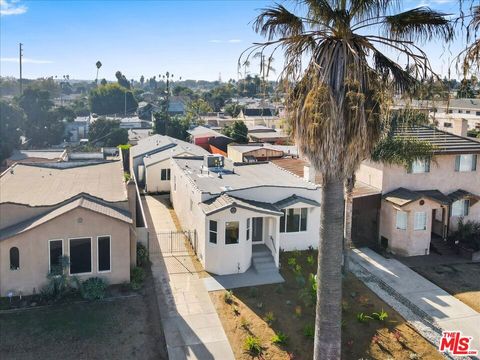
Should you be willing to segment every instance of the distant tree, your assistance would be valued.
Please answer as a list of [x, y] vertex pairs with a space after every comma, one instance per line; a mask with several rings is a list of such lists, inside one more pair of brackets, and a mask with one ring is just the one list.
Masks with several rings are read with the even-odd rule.
[[138, 103], [133, 95], [132, 91], [127, 90], [126, 88], [115, 83], [109, 83], [111, 84], [103, 85], [91, 90], [89, 97], [90, 108], [92, 112], [100, 115], [115, 114], [123, 114], [125, 111], [125, 101], [126, 103], [126, 113], [133, 113], [138, 107]]
[[99, 61], [97, 61], [96, 64], [97, 71], [96, 74], [96, 78], [95, 82], [97, 85], [98, 81], [98, 76], [99, 70], [102, 66], [102, 63]]
[[142, 87], [143, 87], [145, 80], [144, 76], [142, 74], [140, 78], [140, 83]]
[[232, 117], [236, 118], [240, 113], [243, 107], [236, 103], [231, 103], [224, 106], [224, 112], [231, 116]]
[[194, 92], [193, 90], [185, 86], [181, 86], [179, 85], [173, 88], [173, 95], [178, 96], [182, 96], [187, 97], [192, 100], [194, 100], [198, 97]]
[[17, 99], [18, 105], [22, 108], [26, 115], [26, 120], [24, 128], [25, 135], [29, 141], [30, 146], [35, 147], [43, 147], [59, 143], [63, 140], [64, 127], [64, 123], [60, 112], [53, 109], [53, 103], [50, 98], [50, 93], [47, 91], [29, 87], [24, 90], [22, 95]]
[[189, 129], [191, 123], [187, 117], [178, 115], [171, 117], [166, 115], [164, 111], [154, 113], [155, 123], [155, 133], [163, 135], [167, 135], [181, 140], [187, 140], [188, 136], [187, 130]]
[[471, 79], [465, 79], [461, 80], [460, 85], [460, 86], [457, 91], [457, 98], [475, 98], [477, 94], [475, 90], [475, 84], [477, 80], [475, 76], [472, 76]]
[[67, 122], [71, 122], [75, 120], [76, 116], [77, 116], [74, 110], [70, 107], [60, 106], [61, 107], [56, 108], [55, 112], [56, 111], [61, 119], [67, 121]]
[[118, 84], [126, 88], [126, 89], [130, 89], [131, 88], [131, 84], [127, 78], [120, 72], [122, 71], [117, 71], [115, 74], [115, 76], [117, 79]]
[[25, 112], [17, 106], [9, 103], [6, 100], [0, 99], [0, 163], [11, 155], [12, 150], [19, 147], [20, 143], [21, 128], [23, 128], [26, 120]]
[[115, 147], [119, 145], [128, 143], [128, 130], [120, 128], [120, 122], [113, 120], [108, 120], [102, 117], [98, 117], [94, 122], [92, 122], [89, 128], [89, 142], [93, 145], [102, 144], [109, 147]]
[[213, 111], [211, 107], [205, 100], [201, 99], [191, 101], [187, 103], [186, 110], [186, 115], [188, 119], [192, 121], [194, 120], [196, 121], [200, 119], [200, 116], [205, 115], [209, 112]]
[[233, 124], [225, 127], [222, 129], [223, 134], [231, 138], [237, 143], [247, 143], [249, 142], [248, 133], [248, 129], [244, 122], [240, 120], [236, 120]]
[[75, 113], [76, 116], [87, 116], [90, 114], [90, 110], [88, 104], [88, 103], [85, 98], [79, 98], [81, 99], [76, 99], [71, 106], [71, 108]]
[[104, 86], [105, 85], [107, 85], [107, 82], [105, 78], [103, 78], [100, 83], [100, 84]]

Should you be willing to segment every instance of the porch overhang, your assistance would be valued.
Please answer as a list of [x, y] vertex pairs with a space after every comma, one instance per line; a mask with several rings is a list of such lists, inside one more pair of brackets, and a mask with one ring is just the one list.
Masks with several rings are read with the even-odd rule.
[[471, 204], [473, 204], [479, 201], [480, 201], [480, 196], [461, 189], [458, 189], [458, 190], [449, 194], [448, 197], [452, 203], [458, 200], [465, 199], [466, 199], [470, 200]]
[[386, 201], [391, 203], [396, 206], [401, 207], [405, 206], [415, 201], [425, 198], [442, 205], [448, 206], [451, 202], [451, 199], [438, 190], [423, 190], [415, 191], [404, 188], [398, 188], [383, 195], [382, 198]]
[[272, 216], [282, 216], [283, 214], [277, 207], [272, 204], [268, 203], [249, 200], [237, 198], [226, 194], [222, 194], [222, 195], [215, 198], [210, 199], [200, 204], [200, 205], [206, 216], [211, 215], [224, 210], [234, 207], [241, 208], [252, 211]]
[[301, 196], [294, 195], [291, 196], [279, 201], [273, 204], [279, 209], [283, 209], [291, 206], [300, 203], [313, 207], [319, 207], [320, 205], [317, 201], [313, 200]]

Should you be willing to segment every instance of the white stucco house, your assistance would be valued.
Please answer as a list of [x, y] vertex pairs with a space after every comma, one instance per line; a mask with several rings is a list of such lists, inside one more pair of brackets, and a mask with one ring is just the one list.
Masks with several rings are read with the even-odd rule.
[[149, 193], [166, 192], [170, 192], [170, 159], [172, 156], [189, 155], [197, 155], [202, 156], [209, 153], [206, 150], [196, 145], [168, 136], [156, 134], [143, 139], [140, 139], [136, 145], [130, 148], [130, 171], [134, 173], [139, 184]]
[[261, 162], [248, 164], [235, 163], [218, 154], [192, 157], [172, 157], [171, 162], [171, 200], [183, 228], [197, 230], [196, 252], [205, 269], [212, 273], [221, 275], [245, 272], [253, 265], [257, 271], [279, 266], [279, 250], [300, 250], [317, 246], [319, 237], [321, 192], [319, 186], [293, 174], [271, 163]]

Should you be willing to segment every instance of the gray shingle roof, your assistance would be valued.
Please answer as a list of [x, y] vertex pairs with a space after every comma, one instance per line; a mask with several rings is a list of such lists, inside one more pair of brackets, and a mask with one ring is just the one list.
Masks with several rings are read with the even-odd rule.
[[226, 194], [223, 194], [219, 196], [208, 200], [200, 204], [202, 209], [206, 215], [210, 215], [217, 212], [233, 206], [252, 210], [258, 212], [269, 214], [278, 215], [282, 215], [279, 209], [272, 204], [233, 197]]
[[91, 200], [84, 197], [80, 197], [69, 202], [49, 212], [2, 230], [0, 234], [0, 240], [2, 240], [33, 229], [68, 212], [77, 208], [82, 208], [128, 223], [132, 223], [132, 220], [128, 212], [117, 209]]
[[444, 205], [450, 204], [451, 200], [445, 195], [437, 190], [427, 190], [415, 191], [400, 187], [390, 192], [383, 195], [382, 198], [385, 200], [401, 207], [424, 197]]
[[320, 205], [317, 201], [298, 196], [294, 194], [294, 195], [279, 201], [274, 204], [277, 208], [282, 209], [296, 204], [300, 202], [308, 204], [314, 206], [320, 206]]
[[435, 153], [439, 154], [453, 154], [476, 153], [480, 153], [480, 142], [474, 140], [469, 138], [463, 137], [447, 132], [439, 130], [433, 127], [423, 126], [415, 126], [411, 127], [399, 128], [395, 133], [395, 136], [400, 137], [416, 138], [417, 139], [429, 142], [436, 147]]
[[156, 134], [146, 138], [138, 140], [137, 145], [130, 147], [130, 156], [133, 158], [149, 153], [154, 152], [158, 152], [164, 149], [176, 146], [172, 141], [170, 137], [162, 135]]
[[449, 194], [448, 197], [452, 203], [453, 202], [454, 202], [461, 199], [468, 198], [472, 198], [476, 200], [480, 200], [480, 196], [478, 195], [473, 194], [467, 191], [460, 189], [458, 189], [458, 190]]
[[178, 156], [184, 154], [188, 154], [192, 155], [201, 156], [210, 154], [209, 152], [199, 146], [179, 140], [174, 139], [178, 141], [174, 143], [177, 144], [173, 147], [168, 147], [156, 153], [151, 155], [147, 155], [144, 159], [144, 163], [147, 167], [170, 158], [170, 157], [174, 156]]

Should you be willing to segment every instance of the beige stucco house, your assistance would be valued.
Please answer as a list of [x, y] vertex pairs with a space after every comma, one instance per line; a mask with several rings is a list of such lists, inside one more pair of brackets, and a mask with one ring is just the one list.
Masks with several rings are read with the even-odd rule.
[[449, 233], [456, 229], [459, 219], [480, 221], [480, 177], [478, 171], [478, 154], [480, 154], [480, 142], [429, 127], [422, 126], [404, 130], [396, 136], [404, 136], [429, 141], [436, 147], [434, 158], [430, 161], [417, 161], [408, 168], [401, 166], [389, 165], [367, 161], [362, 164], [356, 174], [357, 180], [381, 190], [382, 198], [380, 213], [379, 230], [380, 243], [396, 254], [408, 256], [429, 254], [432, 238], [445, 240]]
[[11, 167], [0, 176], [0, 296], [38, 293], [47, 281], [47, 275], [51, 270], [59, 265], [61, 256], [69, 256], [68, 273], [84, 280], [90, 277], [102, 277], [110, 284], [122, 283], [130, 281], [130, 268], [135, 262], [135, 185], [132, 183], [124, 184], [122, 161], [102, 162], [62, 162], [53, 164], [17, 164]]

